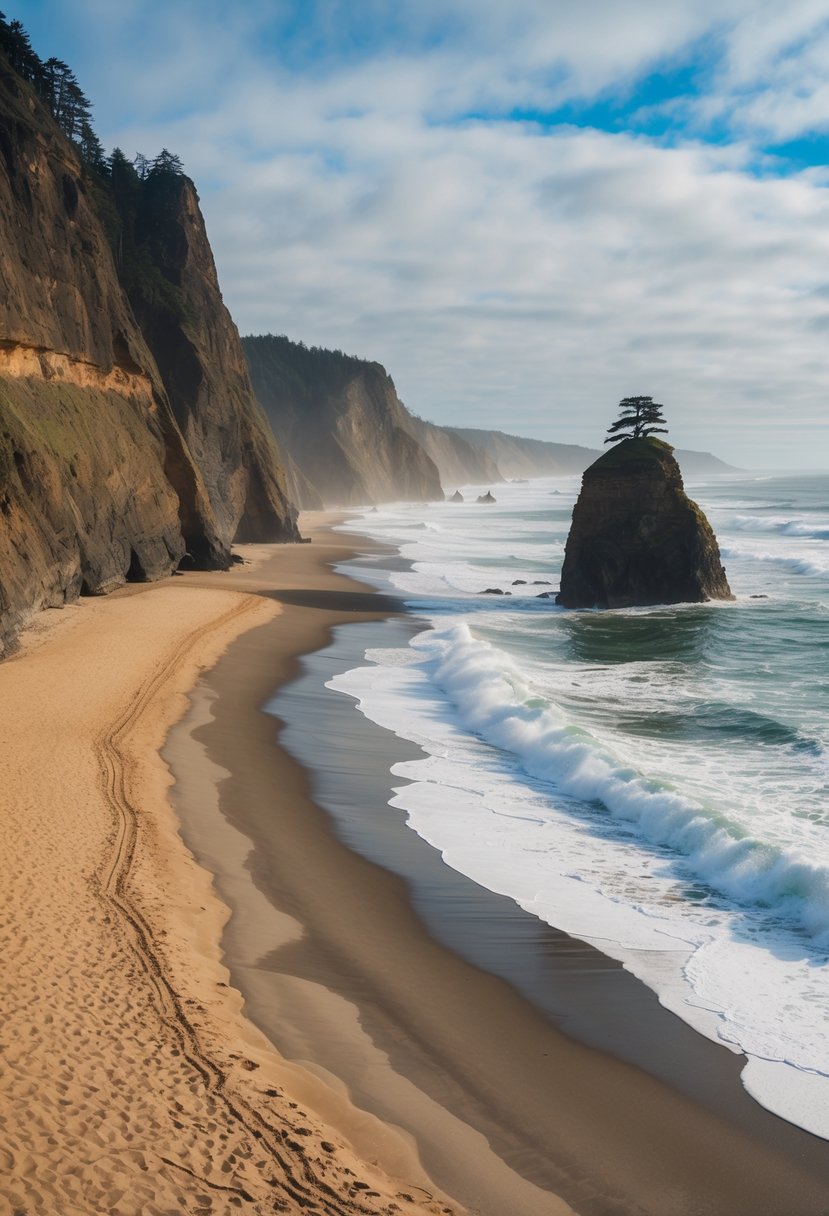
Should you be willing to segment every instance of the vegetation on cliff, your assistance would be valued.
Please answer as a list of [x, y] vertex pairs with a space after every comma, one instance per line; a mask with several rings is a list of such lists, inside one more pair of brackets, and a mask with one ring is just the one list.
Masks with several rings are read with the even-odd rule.
[[108, 157], [92, 125], [92, 107], [68, 64], [54, 57], [42, 61], [33, 48], [27, 32], [19, 20], [10, 20], [0, 11], [0, 55], [19, 78], [27, 82], [65, 136], [72, 142], [80, 156], [84, 181], [109, 240], [121, 282], [131, 299], [136, 294], [159, 301], [180, 319], [184, 317], [184, 305], [178, 288], [159, 270], [160, 250], [166, 220], [184, 174], [181, 158], [165, 149], [152, 159], [139, 152], [131, 162], [118, 147]]
[[194, 187], [170, 153], [132, 165], [119, 153], [99, 157], [67, 99], [75, 86], [65, 73], [34, 58], [19, 25], [0, 18], [0, 234], [4, 283], [0, 308], [0, 655], [14, 644], [15, 633], [35, 609], [72, 600], [80, 593], [99, 594], [128, 580], [143, 581], [171, 573], [183, 558], [206, 568], [227, 567], [232, 539], [282, 540], [296, 537], [296, 512], [287, 500], [273, 436], [252, 393], [237, 332], [224, 307]]
[[30, 85], [49, 111], [62, 132], [75, 143], [86, 161], [93, 164], [103, 158], [103, 150], [91, 126], [91, 104], [82, 91], [74, 73], [63, 61], [53, 57], [43, 62], [33, 48], [27, 32], [19, 20], [7, 20], [5, 14], [0, 11], [0, 51], [13, 71]]

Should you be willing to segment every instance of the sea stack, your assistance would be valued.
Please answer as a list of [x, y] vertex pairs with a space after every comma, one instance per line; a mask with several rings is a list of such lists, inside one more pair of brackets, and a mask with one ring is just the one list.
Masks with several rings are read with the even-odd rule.
[[570, 608], [615, 608], [732, 598], [714, 532], [701, 509], [685, 495], [680, 469], [670, 445], [651, 436], [620, 441], [585, 471], [567, 542], [557, 603]]

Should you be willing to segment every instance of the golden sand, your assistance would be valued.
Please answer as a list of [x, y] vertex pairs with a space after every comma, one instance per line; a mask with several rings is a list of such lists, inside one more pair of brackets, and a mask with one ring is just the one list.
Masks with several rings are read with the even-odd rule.
[[156, 586], [42, 615], [27, 636], [22, 654], [0, 666], [0, 809], [3, 841], [0, 862], [0, 1210], [29, 1216], [201, 1212], [328, 1212], [457, 1211], [433, 1198], [435, 1191], [394, 1181], [356, 1155], [284, 1087], [292, 1072], [246, 1019], [220, 960], [219, 942], [226, 911], [213, 892], [210, 878], [183, 846], [169, 803], [170, 775], [158, 754], [170, 725], [186, 711], [186, 692], [233, 638], [279, 613], [275, 602], [234, 591], [231, 573], [224, 591], [178, 577]]

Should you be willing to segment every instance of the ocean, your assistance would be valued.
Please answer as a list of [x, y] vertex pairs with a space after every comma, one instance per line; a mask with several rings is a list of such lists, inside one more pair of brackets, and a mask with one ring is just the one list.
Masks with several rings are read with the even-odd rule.
[[[402, 597], [424, 626], [406, 645], [366, 651], [364, 662], [329, 680], [327, 686], [371, 720], [421, 747], [424, 755], [394, 764], [392, 775], [404, 779], [390, 804], [404, 810], [409, 828], [435, 849], [449, 867], [617, 960], [658, 994], [660, 1002], [699, 1032], [746, 1056], [742, 1083], [759, 1104], [811, 1132], [829, 1137], [829, 474], [740, 475], [687, 483], [687, 490], [706, 512], [717, 535], [736, 602], [599, 612], [560, 610], [547, 595], [556, 589], [579, 478], [553, 478], [463, 489], [464, 504], [394, 505], [360, 512], [342, 528], [381, 540], [399, 551], [400, 560], [364, 561], [352, 573]], [[473, 499], [491, 487], [497, 503], [479, 506]]]

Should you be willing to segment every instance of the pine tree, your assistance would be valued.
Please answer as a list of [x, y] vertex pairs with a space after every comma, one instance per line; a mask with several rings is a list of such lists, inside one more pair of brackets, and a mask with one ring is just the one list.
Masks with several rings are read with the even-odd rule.
[[80, 126], [80, 134], [77, 142], [83, 159], [88, 168], [105, 177], [108, 171], [107, 160], [103, 146], [87, 119], [83, 119]]
[[609, 427], [605, 443], [614, 443], [627, 439], [639, 439], [655, 433], [667, 433], [667, 428], [656, 424], [666, 421], [661, 411], [664, 407], [648, 396], [623, 398], [619, 404], [620, 417]]
[[19, 20], [12, 20], [7, 26], [4, 20], [3, 37], [3, 48], [6, 52], [13, 69], [30, 82], [34, 80], [42, 66], [39, 58], [33, 50], [28, 34]]
[[169, 152], [165, 147], [153, 160], [150, 167], [148, 176], [163, 174], [178, 176], [184, 176], [184, 171], [183, 164], [179, 156]]

